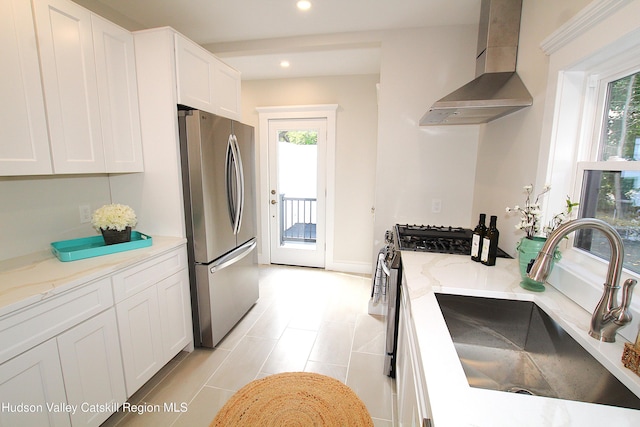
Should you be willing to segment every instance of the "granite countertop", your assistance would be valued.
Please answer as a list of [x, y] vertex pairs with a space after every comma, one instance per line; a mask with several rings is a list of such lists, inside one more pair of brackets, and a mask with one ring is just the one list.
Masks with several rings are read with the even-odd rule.
[[74, 261], [64, 262], [59, 261], [50, 251], [42, 251], [11, 259], [0, 261], [0, 317], [42, 300], [69, 290], [75, 287], [144, 261], [151, 257], [169, 251], [186, 243], [186, 239], [178, 237], [153, 236], [152, 246], [101, 256]]
[[538, 293], [525, 290], [519, 286], [520, 279], [517, 260], [499, 258], [495, 267], [488, 267], [471, 261], [470, 257], [402, 251], [402, 260], [407, 282], [409, 302], [418, 342], [419, 361], [421, 359], [434, 425], [439, 427], [448, 426], [578, 426], [599, 425], [640, 426], [640, 410], [636, 410], [557, 399], [473, 388], [469, 386], [434, 293], [441, 293], [531, 301], [535, 303], [556, 321], [581, 345], [633, 392], [640, 397], [640, 378], [622, 365], [621, 358], [625, 339], [618, 336], [615, 343], [603, 343], [588, 336], [591, 314], [548, 284], [546, 291]]

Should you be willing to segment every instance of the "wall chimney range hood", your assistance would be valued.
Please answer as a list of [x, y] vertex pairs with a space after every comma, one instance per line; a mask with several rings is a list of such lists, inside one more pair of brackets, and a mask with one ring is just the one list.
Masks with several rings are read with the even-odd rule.
[[533, 100], [531, 95], [516, 72], [517, 51], [521, 16], [522, 0], [482, 0], [479, 27], [476, 66], [476, 78], [450, 94], [435, 102], [427, 113], [420, 120], [420, 126], [447, 125], [460, 125], [485, 123], [532, 105]]

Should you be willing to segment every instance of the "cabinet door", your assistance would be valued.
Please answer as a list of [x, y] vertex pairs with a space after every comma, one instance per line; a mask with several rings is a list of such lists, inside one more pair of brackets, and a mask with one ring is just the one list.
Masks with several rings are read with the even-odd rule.
[[214, 75], [215, 59], [213, 55], [200, 46], [176, 33], [175, 38], [178, 103], [216, 114], [216, 108], [212, 96], [214, 92]]
[[[8, 410], [0, 410], [0, 426], [23, 426], [27, 427], [36, 426], [70, 426], [69, 412], [60, 410], [66, 401], [65, 391], [55, 338], [40, 345], [0, 365], [0, 402], [4, 405], [8, 405]], [[57, 411], [47, 405], [56, 405]]]
[[186, 269], [163, 280], [157, 284], [157, 288], [161, 320], [164, 360], [165, 364], [191, 342], [193, 333], [192, 329], [191, 316], [189, 284], [188, 273]]
[[143, 159], [137, 84], [133, 35], [128, 31], [96, 15], [91, 15], [101, 119], [106, 171], [115, 173], [120, 172], [143, 172]]
[[117, 304], [116, 308], [127, 393], [128, 398], [156, 373], [164, 364], [159, 308], [156, 287], [152, 286]]
[[399, 426], [419, 426], [418, 399], [416, 391], [416, 373], [413, 367], [409, 319], [406, 306], [401, 302], [401, 310], [399, 318], [398, 343], [397, 352], [397, 370], [396, 377], [398, 397], [397, 405], [398, 409]]
[[[397, 386], [398, 394], [397, 399], [399, 426], [423, 426], [431, 417], [429, 399], [424, 381], [424, 375], [417, 349], [417, 339], [415, 334], [414, 323], [410, 306], [410, 301], [405, 292], [400, 292], [401, 301], [398, 340], [398, 356]], [[402, 280], [402, 290], [407, 290], [406, 278], [403, 273]]]
[[[71, 414], [71, 418], [73, 426], [98, 426], [103, 422], [126, 401], [126, 395], [116, 320], [114, 309], [111, 308], [64, 333], [57, 338], [68, 403], [74, 405], [88, 405], [86, 410], [79, 410]], [[89, 410], [92, 408], [100, 408], [100, 410]]]
[[0, 117], [0, 176], [19, 175], [48, 174], [52, 172], [48, 135], [45, 113], [36, 40], [30, 3], [22, 0], [0, 0], [0, 59], [3, 77], [0, 81], [0, 101], [2, 105]]
[[216, 111], [213, 113], [236, 120], [241, 120], [241, 77], [239, 72], [216, 58], [214, 63], [213, 94], [213, 100]]
[[34, 0], [33, 4], [40, 55], [46, 107], [48, 118], [54, 173], [86, 173], [105, 172], [104, 158], [101, 131], [95, 63], [91, 25], [91, 12], [68, 0]]

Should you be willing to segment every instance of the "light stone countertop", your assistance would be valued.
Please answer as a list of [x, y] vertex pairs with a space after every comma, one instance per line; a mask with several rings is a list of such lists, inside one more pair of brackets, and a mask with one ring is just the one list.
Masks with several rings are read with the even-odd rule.
[[640, 378], [622, 365], [621, 358], [625, 340], [618, 335], [615, 343], [603, 343], [588, 336], [591, 314], [549, 285], [544, 292], [537, 293], [522, 289], [519, 285], [520, 280], [517, 259], [498, 259], [495, 267], [488, 267], [462, 256], [403, 251], [401, 256], [407, 281], [409, 303], [417, 337], [419, 357], [421, 361], [434, 424], [438, 427], [481, 426], [491, 427], [502, 426], [601, 426], [605, 425], [628, 426], [640, 426], [640, 410], [636, 410], [557, 399], [473, 388], [469, 386], [434, 293], [439, 293], [533, 301], [557, 322], [579, 343], [633, 392], [640, 397]]
[[152, 245], [147, 247], [101, 256], [73, 261], [61, 262], [49, 251], [43, 251], [3, 261], [0, 261], [0, 317], [52, 296], [57, 295], [78, 286], [105, 276], [144, 261], [151, 257], [164, 253], [185, 244], [187, 239], [176, 237], [152, 236]]

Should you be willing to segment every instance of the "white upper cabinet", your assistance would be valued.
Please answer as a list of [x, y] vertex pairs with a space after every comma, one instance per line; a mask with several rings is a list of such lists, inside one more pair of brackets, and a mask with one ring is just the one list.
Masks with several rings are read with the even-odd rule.
[[3, 78], [0, 84], [0, 176], [17, 175], [143, 172], [143, 159], [133, 35], [126, 30], [92, 13], [88, 10], [68, 0], [33, 0], [33, 4], [24, 0], [0, 0], [0, 56], [3, 66]]
[[221, 61], [216, 59], [214, 66], [214, 73], [213, 86], [216, 111], [213, 113], [237, 120], [241, 120], [241, 77], [238, 71]]
[[30, 2], [21, 0], [0, 0], [0, 59], [3, 77], [0, 81], [0, 175], [50, 174], [52, 170], [47, 127], [41, 83], [37, 47]]
[[233, 119], [240, 120], [240, 73], [222, 62], [210, 52], [192, 41], [179, 34], [175, 34], [176, 64], [178, 103]]
[[91, 23], [91, 12], [67, 0], [34, 0], [33, 4], [37, 35], [40, 47], [40, 56], [46, 107], [48, 115], [54, 173], [93, 173], [105, 171], [95, 59]]
[[175, 35], [176, 51], [176, 67], [178, 95], [178, 101], [179, 103], [210, 112], [214, 108], [213, 91], [213, 77], [214, 57], [206, 52], [203, 48], [178, 34]]
[[133, 35], [128, 31], [96, 15], [91, 15], [95, 54], [96, 72], [97, 77], [106, 170], [108, 172], [143, 172], [143, 159], [136, 73], [134, 44]]

